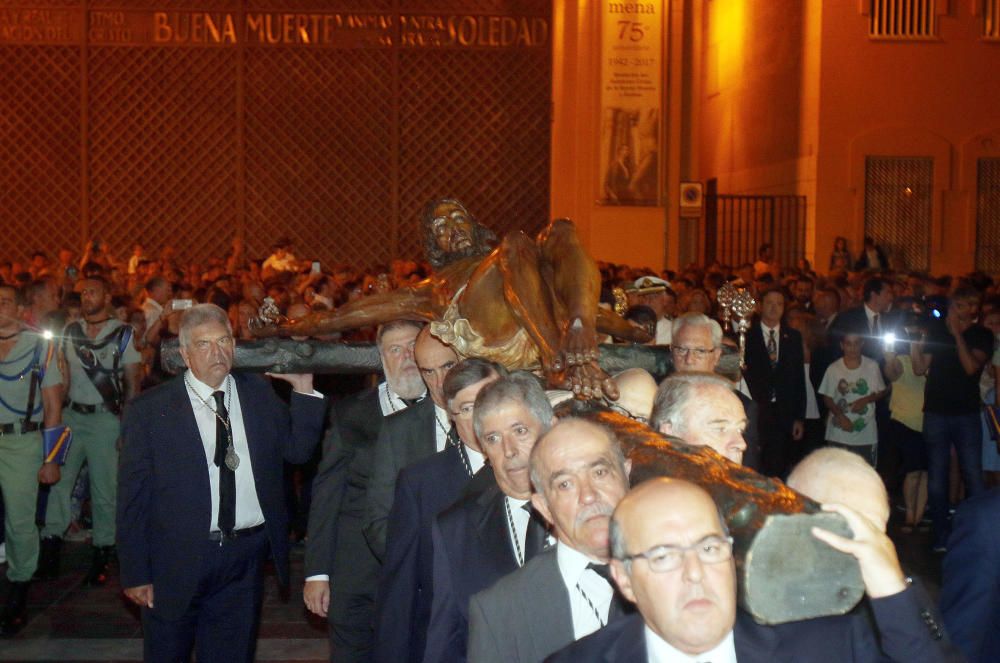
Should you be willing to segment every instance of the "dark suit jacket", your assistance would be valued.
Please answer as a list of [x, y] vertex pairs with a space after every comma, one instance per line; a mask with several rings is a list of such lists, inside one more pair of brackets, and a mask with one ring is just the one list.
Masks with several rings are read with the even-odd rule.
[[313, 494], [310, 508], [304, 572], [306, 577], [322, 574], [330, 576], [331, 584], [340, 592], [373, 594], [379, 565], [368, 550], [361, 531], [365, 495], [371, 471], [373, 448], [383, 420], [378, 398], [378, 388], [370, 388], [337, 401], [332, 407], [323, 444], [323, 454], [313, 482]]
[[433, 400], [429, 396], [406, 410], [388, 416], [375, 444], [372, 472], [366, 497], [363, 527], [364, 535], [371, 550], [381, 560], [385, 554], [387, 521], [392, 507], [397, 477], [401, 470], [412, 463], [430, 456], [437, 452], [436, 436], [437, 424]]
[[[828, 334], [828, 345], [833, 356], [831, 363], [843, 354], [839, 344], [845, 334], [849, 332], [858, 333], [865, 335], [865, 343], [862, 350], [863, 354], [876, 361], [881, 365], [884, 361], [884, 344], [882, 339], [871, 338], [868, 319], [864, 303], [862, 305], [843, 311], [837, 315], [830, 326]], [[894, 331], [899, 323], [899, 312], [893, 310], [879, 316], [879, 329], [883, 334]]]
[[983, 663], [1000, 661], [1000, 530], [996, 527], [1000, 516], [1000, 489], [994, 489], [986, 493], [969, 499], [961, 505], [954, 516], [952, 530], [943, 564], [943, 582], [941, 596], [941, 608], [945, 623], [955, 643], [967, 656], [971, 663]]
[[481, 493], [468, 495], [439, 515], [432, 526], [432, 541], [434, 556], [432, 612], [427, 634], [424, 663], [463, 663], [466, 659], [469, 601], [472, 595], [488, 587], [502, 577], [519, 568], [511, 543], [503, 493], [495, 483]]
[[422, 662], [433, 595], [433, 553], [431, 529], [434, 518], [461, 497], [469, 479], [458, 448], [451, 446], [429, 457], [410, 465], [400, 472], [396, 483], [395, 496], [388, 520], [386, 548], [376, 606], [376, 641], [374, 655], [375, 662], [396, 663], [403, 661]]
[[[883, 661], [894, 661], [900, 663], [937, 663], [962, 660], [944, 639], [935, 639], [936, 623], [925, 624], [923, 614], [929, 607], [921, 604], [920, 594], [909, 589], [896, 595], [871, 602], [885, 654], [881, 652], [870, 624], [862, 617], [827, 617], [773, 626], [757, 625], [748, 614], [738, 609], [734, 630], [736, 655], [740, 663], [875, 663]], [[643, 618], [638, 614], [613, 622], [603, 629], [570, 645], [547, 659], [546, 663], [631, 663], [648, 661]]]
[[[195, 593], [211, 524], [211, 494], [205, 451], [183, 379], [178, 377], [139, 396], [125, 410], [123, 424], [124, 443], [118, 475], [117, 532], [122, 587], [154, 584], [156, 611], [166, 619], [176, 619], [184, 612]], [[288, 519], [283, 490], [283, 459], [296, 464], [308, 460], [320, 437], [326, 408], [326, 400], [293, 393], [290, 408], [281, 403], [265, 378], [255, 375], [233, 374], [246, 431], [257, 496], [265, 519], [265, 528], [280, 582], [288, 582]]]
[[757, 471], [761, 471], [761, 452], [758, 425], [759, 417], [757, 404], [749, 397], [737, 390], [733, 391], [740, 400], [747, 417], [747, 428], [744, 435], [747, 446], [743, 459], [743, 465]]
[[468, 659], [477, 663], [536, 663], [574, 641], [574, 630], [569, 596], [558, 565], [557, 548], [553, 546], [537, 555], [520, 569], [502, 578], [491, 587], [474, 595], [469, 606], [469, 632]]
[[[746, 338], [746, 370], [744, 375], [754, 401], [761, 408], [775, 406], [779, 422], [790, 427], [794, 420], [804, 420], [806, 404], [804, 358], [801, 333], [781, 323], [778, 335], [778, 360], [775, 366], [771, 366], [759, 320], [752, 324]], [[777, 399], [771, 404], [772, 388]]]

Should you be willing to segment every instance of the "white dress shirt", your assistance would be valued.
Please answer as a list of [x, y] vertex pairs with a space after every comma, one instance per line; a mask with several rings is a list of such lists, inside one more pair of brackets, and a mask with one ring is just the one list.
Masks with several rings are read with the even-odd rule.
[[725, 638], [713, 649], [702, 654], [692, 656], [673, 647], [654, 632], [647, 625], [644, 630], [647, 650], [648, 663], [737, 663], [733, 631], [729, 632]]
[[445, 449], [448, 443], [448, 433], [451, 427], [451, 421], [446, 410], [434, 403], [434, 412], [436, 421], [435, 426], [435, 450], [439, 452]]
[[588, 563], [603, 563], [590, 558], [560, 541], [556, 550], [558, 567], [569, 596], [574, 635], [574, 639], [578, 640], [596, 631], [607, 624], [609, 612], [615, 590], [595, 571], [587, 568]]
[[661, 318], [657, 321], [655, 338], [654, 343], [657, 345], [671, 345], [672, 333], [673, 320], [669, 318]]
[[[256, 493], [252, 465], [242, 413], [241, 404], [235, 381], [228, 375], [219, 388], [226, 393], [224, 400], [228, 410], [234, 449], [239, 458], [239, 464], [235, 471], [236, 497], [235, 530], [244, 529], [264, 523], [264, 517]], [[218, 421], [214, 412], [215, 402], [212, 395], [215, 390], [197, 379], [188, 369], [184, 374], [188, 395], [194, 412], [205, 454], [210, 483], [211, 505], [211, 531], [218, 531], [219, 493], [219, 469], [214, 462]]]
[[881, 331], [882, 326], [882, 318], [878, 313], [869, 308], [867, 304], [863, 304], [863, 309], [865, 313], [868, 324], [868, 329], [871, 334], [875, 334], [874, 324], [875, 318], [879, 316], [879, 331]]
[[396, 412], [406, 409], [407, 405], [398, 394], [395, 393], [385, 380], [379, 384], [377, 389], [380, 408], [383, 416], [387, 416]]
[[[530, 513], [522, 507], [531, 501], [512, 498], [508, 496], [506, 498], [510, 510], [509, 513], [514, 525], [513, 533], [510, 528], [510, 522], [508, 519], [508, 533], [511, 543], [512, 549], [519, 564], [523, 565], [524, 552], [527, 529], [530, 519]], [[520, 549], [520, 558], [519, 560], [517, 550]], [[514, 536], [516, 531], [516, 542]]]
[[466, 445], [465, 444], [464, 449], [469, 461], [471, 470], [473, 474], [477, 473], [485, 464], [485, 456], [480, 452]]

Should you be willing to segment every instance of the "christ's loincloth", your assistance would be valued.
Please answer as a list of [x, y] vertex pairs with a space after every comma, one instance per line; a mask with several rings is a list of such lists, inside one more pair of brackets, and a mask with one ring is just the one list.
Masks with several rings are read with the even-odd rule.
[[539, 353], [536, 345], [524, 329], [520, 327], [516, 333], [500, 345], [487, 345], [482, 336], [475, 331], [469, 321], [460, 315], [458, 301], [464, 290], [464, 285], [455, 295], [440, 321], [430, 322], [430, 333], [453, 348], [461, 358], [475, 357], [493, 361], [511, 370], [535, 370], [540, 368]]

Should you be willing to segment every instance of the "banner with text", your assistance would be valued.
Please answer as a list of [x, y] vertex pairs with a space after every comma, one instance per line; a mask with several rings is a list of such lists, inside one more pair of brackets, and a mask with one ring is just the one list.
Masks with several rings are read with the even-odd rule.
[[600, 163], [599, 203], [611, 205], [659, 205], [661, 198], [659, 145], [664, 83], [663, 48], [664, 0], [645, 2], [621, 2], [603, 0], [599, 3], [601, 14]]
[[386, 48], [396, 45], [406, 48], [510, 49], [548, 47], [549, 21], [544, 17], [525, 16], [393, 13], [389, 12], [330, 12], [322, 13], [241, 11], [159, 11], [143, 9], [0, 8], [0, 44], [46, 44], [75, 45], [85, 40], [89, 45], [182, 46], [228, 46], [232, 45], [352, 48]]

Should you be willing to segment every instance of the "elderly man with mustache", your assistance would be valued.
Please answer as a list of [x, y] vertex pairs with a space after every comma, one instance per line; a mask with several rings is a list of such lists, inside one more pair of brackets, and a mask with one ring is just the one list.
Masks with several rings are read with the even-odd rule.
[[536, 663], [570, 643], [605, 626], [610, 621], [623, 614], [624, 604], [611, 583], [608, 565], [610, 553], [608, 533], [611, 514], [628, 489], [630, 462], [625, 460], [619, 445], [609, 429], [582, 419], [569, 418], [561, 421], [537, 442], [531, 454], [532, 504], [552, 526], [557, 542], [516, 571], [471, 598], [469, 660], [478, 663]]

